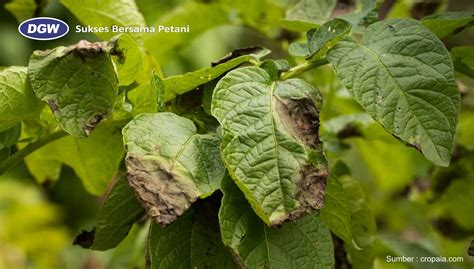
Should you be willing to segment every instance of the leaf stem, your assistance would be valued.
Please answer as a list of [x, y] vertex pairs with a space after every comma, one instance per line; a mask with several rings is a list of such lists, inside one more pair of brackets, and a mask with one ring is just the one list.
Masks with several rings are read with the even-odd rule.
[[14, 154], [0, 163], [0, 175], [4, 173], [9, 169], [13, 167], [31, 153], [45, 145], [50, 143], [54, 141], [67, 135], [67, 132], [60, 130], [62, 131], [57, 131], [39, 139], [34, 142], [29, 144], [24, 148], [18, 151]]
[[285, 72], [282, 73], [281, 77], [282, 81], [296, 76], [307, 71], [315, 68], [329, 63], [326, 58], [325, 58], [314, 61], [308, 61], [294, 67]]

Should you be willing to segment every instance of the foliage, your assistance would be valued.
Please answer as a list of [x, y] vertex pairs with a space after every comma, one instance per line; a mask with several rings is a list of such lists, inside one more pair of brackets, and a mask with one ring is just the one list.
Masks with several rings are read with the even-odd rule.
[[[465, 264], [438, 264], [429, 268], [470, 267], [466, 243], [474, 228], [471, 197], [474, 193], [473, 147], [472, 134], [474, 111], [474, 48], [470, 46], [448, 46], [445, 40], [473, 26], [474, 15], [470, 13], [446, 12], [428, 15], [419, 20], [408, 18], [377, 18], [384, 7], [371, 0], [361, 0], [345, 3], [336, 0], [172, 1], [158, 5], [150, 0], [132, 1], [59, 0], [83, 25], [139, 27], [147, 25], [191, 25], [191, 33], [97, 33], [93, 40], [32, 52], [26, 67], [11, 66], [0, 69], [0, 174], [0, 186], [16, 191], [20, 189], [10, 171], [26, 171], [43, 186], [62, 186], [68, 171], [77, 175], [88, 194], [105, 196], [92, 228], [78, 234], [73, 244], [110, 254], [109, 267], [189, 268], [395, 268], [384, 260], [386, 255], [411, 256], [463, 256]], [[0, 203], [0, 226], [7, 228], [0, 235], [0, 248], [19, 240], [12, 230], [16, 222], [14, 210], [32, 210], [17, 202], [25, 198], [8, 195], [5, 209]], [[5, 6], [20, 21], [42, 12], [48, 1], [11, 1]], [[221, 38], [234, 44], [230, 53], [219, 59], [203, 56], [208, 45]], [[29, 186], [28, 190], [45, 213], [38, 225], [60, 226], [50, 216], [58, 213]], [[61, 267], [32, 251], [37, 246], [18, 243], [40, 268]], [[68, 234], [60, 227], [57, 232], [44, 231], [54, 242], [48, 251], [58, 252]], [[400, 264], [401, 268], [426, 268], [424, 264]], [[240, 37], [247, 35], [249, 46], [240, 48]], [[160, 6], [160, 17], [145, 9]], [[219, 29], [228, 31], [230, 37], [221, 37]], [[395, 240], [386, 233], [402, 235]], [[195, 64], [204, 58], [207, 66]], [[90, 228], [90, 222], [80, 227]]]

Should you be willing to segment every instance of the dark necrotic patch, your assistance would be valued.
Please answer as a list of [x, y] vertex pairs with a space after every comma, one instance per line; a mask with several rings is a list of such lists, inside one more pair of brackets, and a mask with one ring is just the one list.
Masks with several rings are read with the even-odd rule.
[[58, 104], [57, 104], [55, 100], [51, 99], [47, 101], [47, 103], [53, 113], [59, 110]]
[[90, 133], [94, 130], [98, 123], [100, 123], [104, 118], [107, 113], [99, 113], [95, 115], [94, 115], [84, 124], [84, 128], [83, 128], [86, 135], [90, 135]]
[[189, 194], [189, 187], [184, 185], [177, 178], [177, 176], [171, 173], [162, 167], [158, 161], [144, 157], [136, 157], [128, 155], [126, 159], [127, 173], [127, 180], [129, 184], [134, 190], [139, 200], [147, 211], [148, 215], [152, 218], [159, 224], [163, 226], [167, 226], [176, 220], [197, 198]]
[[319, 136], [319, 113], [312, 100], [308, 98], [298, 100], [288, 99], [282, 99], [277, 102], [277, 110], [286, 129], [294, 136], [303, 143], [313, 149], [320, 143]]
[[93, 231], [87, 231], [85, 230], [81, 232], [81, 233], [77, 235], [73, 242], [73, 245], [78, 245], [82, 247], [83, 248], [89, 249], [92, 245], [94, 240], [95, 234], [95, 229], [91, 230]]

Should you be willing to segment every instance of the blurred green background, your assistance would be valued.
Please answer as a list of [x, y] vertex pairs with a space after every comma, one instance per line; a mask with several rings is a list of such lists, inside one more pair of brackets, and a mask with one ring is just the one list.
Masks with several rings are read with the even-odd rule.
[[[375, 268], [474, 268], [474, 259], [466, 254], [474, 234], [474, 79], [458, 74], [460, 88], [463, 94], [461, 114], [456, 145], [451, 166], [447, 168], [434, 167], [414, 149], [406, 146], [386, 132], [365, 114], [360, 107], [336, 81], [331, 68], [327, 66], [304, 74], [303, 77], [321, 90], [324, 96], [321, 134], [326, 144], [326, 154], [331, 164], [342, 160], [351, 171], [351, 177], [360, 182], [376, 221], [377, 231], [374, 250], [376, 254]], [[23, 163], [0, 177], [0, 269], [19, 268], [79, 268], [88, 269], [111, 268], [143, 268], [147, 230], [145, 223], [136, 224], [126, 240], [116, 249], [105, 252], [88, 251], [72, 245], [74, 238], [81, 230], [92, 228], [103, 198], [89, 195], [72, 169], [65, 165], [61, 168], [58, 180], [47, 180], [38, 184]], [[136, 2], [148, 25], [181, 23], [190, 25], [192, 33], [169, 35], [151, 34], [145, 37], [145, 47], [153, 60], [159, 64], [165, 77], [205, 67], [234, 49], [251, 46], [263, 46], [272, 50], [271, 59], [286, 58], [292, 65], [304, 60], [291, 57], [287, 54], [288, 44], [305, 36], [285, 29], [279, 23], [294, 0], [255, 0], [243, 1], [221, 0], [137, 0]], [[0, 7], [0, 66], [26, 65], [32, 51], [73, 44], [82, 39], [93, 41], [101, 39], [92, 34], [76, 34], [73, 27], [81, 22], [56, 0], [45, 1], [40, 15], [62, 19], [72, 27], [67, 37], [51, 41], [35, 41], [24, 38], [17, 32], [18, 20], [4, 6], [10, 1], [2, 0]], [[462, 11], [474, 13], [474, 0], [420, 1], [399, 0], [388, 1], [391, 7], [384, 16], [388, 18], [413, 17], [418, 19], [435, 12], [448, 11]], [[434, 255], [464, 257], [464, 263], [442, 264], [438, 267], [428, 264], [385, 263], [385, 255], [416, 255], [413, 253], [430, 253]], [[443, 40], [448, 49], [458, 46], [474, 46], [474, 26], [459, 34]], [[388, 3], [380, 2], [382, 8]]]

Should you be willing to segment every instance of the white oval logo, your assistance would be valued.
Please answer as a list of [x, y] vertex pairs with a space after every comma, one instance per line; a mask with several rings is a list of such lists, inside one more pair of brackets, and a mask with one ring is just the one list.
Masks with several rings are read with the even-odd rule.
[[51, 40], [60, 38], [66, 35], [69, 30], [69, 26], [63, 21], [55, 18], [45, 17], [36, 17], [24, 21], [19, 25], [18, 29], [20, 33], [27, 38], [35, 40]]

